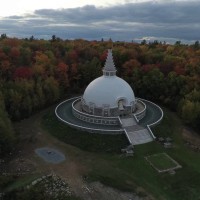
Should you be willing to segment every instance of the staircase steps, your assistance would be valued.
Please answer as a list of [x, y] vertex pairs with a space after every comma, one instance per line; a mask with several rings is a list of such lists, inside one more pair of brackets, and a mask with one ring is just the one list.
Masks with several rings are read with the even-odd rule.
[[124, 128], [125, 132], [126, 135], [130, 143], [130, 144], [135, 145], [141, 144], [153, 141], [152, 135], [150, 133], [148, 129], [141, 126], [137, 124], [136, 120], [131, 116], [127, 118], [120, 118], [120, 119], [122, 123], [122, 127]]

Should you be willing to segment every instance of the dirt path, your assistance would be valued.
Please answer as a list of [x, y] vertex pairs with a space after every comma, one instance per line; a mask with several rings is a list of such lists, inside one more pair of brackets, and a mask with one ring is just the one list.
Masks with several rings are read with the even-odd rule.
[[200, 135], [198, 134], [194, 131], [188, 128], [184, 127], [182, 132], [183, 140], [184, 140], [186, 145], [191, 149], [196, 152], [200, 152]]
[[[152, 199], [147, 197], [145, 198], [141, 198], [134, 194], [130, 193], [122, 192], [113, 188], [105, 186], [98, 182], [88, 183], [83, 180], [82, 176], [88, 172], [87, 167], [80, 160], [89, 158], [88, 153], [82, 151], [75, 147], [66, 144], [58, 140], [47, 133], [41, 129], [41, 118], [45, 112], [45, 110], [35, 115], [30, 118], [15, 124], [15, 128], [17, 129], [20, 134], [21, 142], [19, 151], [14, 159], [23, 158], [23, 162], [18, 162], [26, 168], [26, 165], [32, 165], [29, 170], [39, 172], [42, 174], [54, 173], [64, 179], [69, 185], [74, 193], [78, 196], [85, 200], [137, 200]], [[59, 164], [51, 164], [44, 161], [35, 154], [35, 148], [48, 147], [56, 149], [60, 151], [65, 154], [66, 160]]]
[[194, 144], [195, 145], [200, 145], [200, 135], [190, 129], [184, 127], [182, 132], [183, 138], [184, 139]]

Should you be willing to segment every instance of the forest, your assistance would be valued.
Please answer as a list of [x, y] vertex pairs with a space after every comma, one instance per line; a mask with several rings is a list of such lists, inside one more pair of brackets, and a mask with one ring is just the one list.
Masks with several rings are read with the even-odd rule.
[[36, 39], [33, 37], [21, 39], [7, 37], [5, 33], [0, 36], [0, 154], [6, 154], [12, 149], [17, 140], [16, 130], [13, 129], [12, 123], [28, 117], [32, 114], [69, 96], [81, 94], [89, 83], [94, 79], [102, 74], [102, 68], [105, 62], [108, 48], [112, 48], [114, 60], [117, 70], [117, 75], [126, 80], [131, 86], [135, 92], [135, 96], [151, 100], [176, 112], [185, 124], [197, 130], [200, 128], [200, 87], [200, 45], [198, 41], [190, 45], [182, 44], [179, 40], [173, 45], [156, 41], [148, 43], [144, 40], [140, 44], [132, 42], [112, 42], [112, 40], [106, 41], [87, 41], [82, 39], [70, 40], [63, 40], [53, 35], [50, 40]]

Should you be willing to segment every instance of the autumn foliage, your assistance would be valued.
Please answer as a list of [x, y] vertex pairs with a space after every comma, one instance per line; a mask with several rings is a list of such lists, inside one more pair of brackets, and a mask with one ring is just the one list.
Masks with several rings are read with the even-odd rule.
[[101, 70], [105, 62], [107, 49], [113, 47], [113, 54], [118, 76], [122, 77], [130, 84], [134, 91], [136, 96], [152, 100], [169, 107], [171, 109], [178, 112], [184, 122], [194, 127], [199, 128], [200, 114], [200, 48], [199, 43], [188, 45], [178, 44], [172, 45], [164, 43], [154, 42], [149, 44], [142, 42], [141, 44], [120, 42], [115, 42], [111, 45], [110, 41], [63, 40], [59, 38], [52, 40], [38, 40], [33, 38], [27, 39], [19, 39], [15, 38], [1, 37], [0, 40], [0, 91], [5, 109], [11, 120], [19, 120], [29, 116], [34, 112], [47, 106], [69, 95], [77, 93], [82, 93], [89, 82], [101, 75]]
[[32, 69], [27, 67], [20, 67], [16, 68], [13, 74], [13, 78], [14, 80], [19, 79], [30, 79], [32, 76]]

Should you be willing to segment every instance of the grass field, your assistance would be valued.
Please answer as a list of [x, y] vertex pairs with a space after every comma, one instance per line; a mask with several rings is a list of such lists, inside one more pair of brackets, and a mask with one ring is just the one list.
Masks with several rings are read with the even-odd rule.
[[[164, 119], [160, 125], [153, 129], [155, 135], [159, 137], [171, 137], [175, 146], [171, 149], [166, 149], [157, 142], [153, 142], [146, 144], [135, 146], [135, 152], [134, 157], [125, 157], [120, 155], [120, 149], [127, 145], [126, 137], [122, 136], [97, 135], [83, 132], [72, 129], [56, 119], [52, 110], [44, 115], [42, 122], [43, 128], [54, 136], [65, 142], [76, 146], [83, 150], [83, 152], [92, 152], [92, 158], [88, 160], [83, 158], [81, 162], [87, 166], [89, 173], [84, 175], [90, 181], [100, 181], [105, 184], [122, 190], [138, 192], [143, 196], [145, 191], [156, 199], [175, 200], [199, 200], [200, 196], [200, 154], [194, 152], [185, 146], [182, 137], [182, 124], [175, 114], [164, 109]], [[162, 153], [162, 151], [166, 153], [180, 164], [182, 168], [178, 170], [176, 174], [172, 176], [167, 173], [157, 173], [157, 171], [153, 169], [145, 159], [146, 156]], [[167, 160], [163, 167], [170, 165]], [[89, 158], [90, 154], [87, 155]]]
[[146, 159], [152, 166], [154, 168], [159, 172], [169, 171], [170, 170], [181, 167], [180, 165], [165, 153], [157, 153], [159, 154], [154, 154], [146, 157]]
[[52, 135], [69, 144], [79, 147], [80, 149], [92, 152], [104, 152], [117, 153], [121, 152], [121, 149], [125, 147], [129, 144], [127, 140], [125, 135], [114, 135], [116, 136], [110, 135], [98, 134], [86, 132], [74, 129], [59, 121], [57, 119], [54, 113], [54, 112], [51, 111], [44, 115], [43, 120], [43, 125]]

